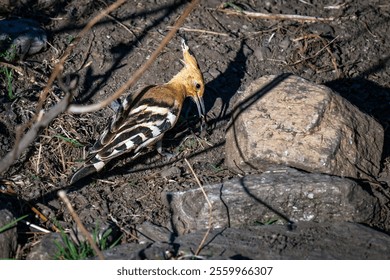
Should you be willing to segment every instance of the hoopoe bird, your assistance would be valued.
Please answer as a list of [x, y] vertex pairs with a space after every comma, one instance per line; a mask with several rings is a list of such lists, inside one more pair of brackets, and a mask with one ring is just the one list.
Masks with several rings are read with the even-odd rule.
[[204, 90], [204, 80], [196, 59], [190, 52], [184, 40], [182, 40], [183, 61], [184, 66], [179, 73], [174, 76], [170, 81], [164, 84], [148, 86], [136, 94], [131, 94], [127, 96], [106, 128], [89, 152], [84, 165], [71, 177], [70, 184], [71, 184], [93, 173], [100, 171], [111, 160], [123, 154], [127, 153], [131, 153], [131, 159], [135, 159], [146, 148], [156, 144], [158, 152], [162, 155], [161, 142], [164, 133], [171, 129], [176, 123], [180, 115], [184, 100], [189, 97], [195, 102], [200, 117], [204, 117], [205, 111], [203, 98]]

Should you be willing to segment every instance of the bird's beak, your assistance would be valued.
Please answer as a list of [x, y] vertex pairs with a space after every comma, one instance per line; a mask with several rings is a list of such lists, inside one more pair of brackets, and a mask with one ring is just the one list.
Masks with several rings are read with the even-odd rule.
[[195, 96], [197, 97], [193, 97], [193, 99], [197, 107], [198, 112], [200, 117], [203, 118], [205, 115], [205, 108], [203, 98], [199, 96]]

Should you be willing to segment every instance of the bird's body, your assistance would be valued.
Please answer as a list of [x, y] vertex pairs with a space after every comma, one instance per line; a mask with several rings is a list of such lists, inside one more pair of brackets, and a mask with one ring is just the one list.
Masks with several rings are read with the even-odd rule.
[[184, 61], [184, 68], [166, 84], [149, 86], [138, 93], [134, 95], [130, 95], [126, 98], [109, 124], [91, 149], [84, 165], [71, 178], [71, 184], [92, 173], [99, 171], [111, 160], [125, 153], [130, 153], [132, 158], [136, 158], [144, 148], [152, 146], [161, 140], [165, 132], [172, 128], [176, 123], [179, 117], [185, 98], [190, 97], [195, 101], [200, 115], [204, 114], [203, 94], [204, 90], [204, 84], [202, 74], [199, 68], [196, 59], [189, 52], [189, 48], [183, 41], [182, 45]]

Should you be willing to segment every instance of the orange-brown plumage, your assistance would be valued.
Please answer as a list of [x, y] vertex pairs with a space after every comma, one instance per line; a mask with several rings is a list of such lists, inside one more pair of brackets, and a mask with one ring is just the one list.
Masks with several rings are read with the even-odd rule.
[[131, 153], [131, 158], [136, 158], [144, 148], [148, 147], [160, 141], [166, 131], [172, 128], [176, 123], [180, 114], [184, 100], [190, 96], [196, 105], [200, 116], [203, 116], [205, 112], [203, 100], [204, 88], [204, 84], [203, 77], [196, 60], [189, 52], [188, 46], [182, 40], [183, 61], [184, 67], [167, 84], [148, 86], [138, 93], [127, 97], [110, 123], [92, 148], [86, 161], [85, 165], [76, 172], [71, 179], [71, 184], [88, 175], [102, 169], [107, 162], [125, 153]]

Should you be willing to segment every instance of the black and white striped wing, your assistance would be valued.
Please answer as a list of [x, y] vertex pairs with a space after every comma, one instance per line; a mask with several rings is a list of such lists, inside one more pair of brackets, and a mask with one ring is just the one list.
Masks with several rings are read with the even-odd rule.
[[166, 131], [172, 128], [176, 122], [179, 112], [172, 112], [170, 108], [156, 106], [140, 105], [129, 112], [130, 114], [129, 119], [118, 127], [118, 124], [115, 125], [118, 129], [114, 131], [106, 130], [98, 142], [93, 147], [88, 161], [94, 165], [97, 171], [101, 169], [108, 161], [125, 153], [132, 153], [131, 157], [135, 158], [143, 148], [147, 147], [155, 143], [161, 139]]
[[139, 94], [126, 98], [116, 114], [112, 119], [109, 125], [98, 140], [91, 149], [85, 165], [76, 172], [71, 179], [71, 184], [90, 174], [99, 171], [112, 159], [126, 153], [130, 153], [132, 158], [136, 158], [143, 148], [150, 146], [157, 142], [163, 137], [164, 133], [174, 126], [180, 113], [180, 108], [174, 99], [162, 100], [167, 96], [164, 88], [152, 86], [146, 88]]

